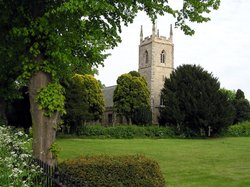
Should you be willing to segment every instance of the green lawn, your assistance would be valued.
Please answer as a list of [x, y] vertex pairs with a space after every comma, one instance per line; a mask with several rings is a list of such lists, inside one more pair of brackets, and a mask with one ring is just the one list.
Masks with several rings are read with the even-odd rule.
[[221, 186], [230, 187], [241, 187], [250, 186], [250, 138], [223, 138], [221, 139], [198, 140], [176, 139], [130, 139], [126, 140], [122, 139], [58, 139], [57, 142], [62, 149], [62, 150], [59, 156], [59, 161], [70, 158], [76, 157], [82, 155], [93, 155], [102, 154], [113, 155], [136, 154], [142, 154], [157, 161], [159, 163], [166, 180], [167, 186], [186, 187], [192, 186], [193, 187], [223, 187]]

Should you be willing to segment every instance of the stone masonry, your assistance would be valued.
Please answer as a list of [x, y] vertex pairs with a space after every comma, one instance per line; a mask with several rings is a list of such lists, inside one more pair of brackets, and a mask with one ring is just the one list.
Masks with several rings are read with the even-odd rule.
[[[150, 92], [150, 99], [152, 114], [152, 124], [158, 124], [159, 108], [163, 107], [161, 102], [161, 90], [163, 87], [165, 80], [165, 78], [169, 78], [172, 71], [174, 67], [174, 50], [173, 37], [172, 26], [170, 26], [170, 33], [168, 38], [160, 35], [158, 30], [156, 34], [156, 31], [155, 25], [153, 25], [152, 30], [152, 35], [143, 39], [143, 30], [141, 26], [139, 53], [139, 63], [138, 72], [146, 79]], [[124, 122], [123, 118], [119, 117], [119, 121], [116, 114], [113, 109], [113, 92], [116, 86], [112, 86], [103, 89], [105, 104], [106, 111], [104, 113], [101, 123], [105, 125], [110, 125]]]
[[147, 81], [150, 92], [150, 98], [153, 121], [151, 122], [154, 124], [158, 124], [159, 108], [162, 107], [161, 98], [161, 90], [163, 87], [165, 80], [165, 78], [169, 78], [172, 71], [174, 67], [174, 45], [172, 41], [173, 37], [172, 26], [170, 26], [170, 32], [169, 39], [163, 36], [159, 36], [159, 31], [156, 33], [155, 25], [153, 25], [152, 31], [152, 35], [149, 37], [143, 38], [143, 31], [141, 26], [140, 40], [139, 51], [139, 67], [138, 71]]

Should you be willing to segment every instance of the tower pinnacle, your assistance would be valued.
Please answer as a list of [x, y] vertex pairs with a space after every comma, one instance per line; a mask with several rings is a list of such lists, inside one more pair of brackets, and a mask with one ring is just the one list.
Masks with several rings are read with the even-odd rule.
[[141, 25], [140, 38], [140, 42], [144, 41], [143, 40], [143, 26]]
[[173, 38], [173, 33], [172, 24], [170, 24], [170, 34], [169, 38], [172, 42]]
[[156, 26], [155, 22], [153, 22], [152, 29], [152, 36], [155, 37], [156, 33]]

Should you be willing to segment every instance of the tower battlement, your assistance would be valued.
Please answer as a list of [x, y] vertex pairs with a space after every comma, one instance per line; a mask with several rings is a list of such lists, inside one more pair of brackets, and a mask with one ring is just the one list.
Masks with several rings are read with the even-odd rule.
[[154, 37], [151, 35], [144, 38], [144, 39], [140, 41], [140, 45], [146, 44], [153, 41], [158, 42], [162, 42], [172, 44], [172, 40], [171, 39], [166, 37], [167, 36], [156, 36]]
[[173, 38], [172, 23], [170, 26], [170, 31], [168, 39], [166, 36], [163, 36], [159, 35], [159, 31], [158, 29], [156, 34], [155, 30], [155, 26], [153, 23], [152, 31], [152, 35], [148, 36], [144, 38], [143, 37], [143, 28], [141, 25], [140, 40], [140, 44], [146, 43], [150, 42], [154, 40], [155, 41], [162, 41], [171, 43], [173, 42]]

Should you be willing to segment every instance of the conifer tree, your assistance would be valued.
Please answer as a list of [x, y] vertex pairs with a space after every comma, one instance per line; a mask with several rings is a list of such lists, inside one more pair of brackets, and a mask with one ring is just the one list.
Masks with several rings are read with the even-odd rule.
[[202, 135], [209, 136], [217, 134], [224, 128], [232, 123], [233, 115], [233, 108], [230, 102], [228, 102], [226, 95], [219, 91], [220, 89], [220, 83], [212, 74], [205, 71], [202, 67], [194, 65], [181, 65], [171, 75], [169, 79], [166, 79], [164, 86], [161, 93], [163, 98], [165, 107], [160, 109], [160, 115], [159, 122], [162, 124], [166, 124], [175, 127], [179, 133], [182, 133], [188, 136], [198, 136]]

